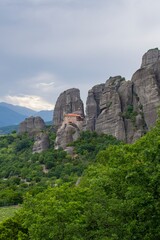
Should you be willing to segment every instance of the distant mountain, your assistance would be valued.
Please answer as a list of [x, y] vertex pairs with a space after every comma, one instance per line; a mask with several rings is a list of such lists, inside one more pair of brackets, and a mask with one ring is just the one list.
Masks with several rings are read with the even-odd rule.
[[[4, 135], [12, 133], [13, 131], [17, 131], [19, 127], [19, 125], [10, 125], [12, 126], [8, 126], [0, 127], [0, 135]], [[47, 122], [45, 122], [46, 126], [48, 126], [52, 125], [53, 122], [51, 121]]]
[[51, 110], [46, 110], [40, 111], [38, 112], [28, 108], [20, 106], [10, 104], [3, 102], [1, 102], [0, 105], [0, 127], [10, 126], [14, 125], [18, 125], [21, 122], [26, 118], [32, 116], [40, 116], [45, 122], [49, 122], [52, 121], [53, 115], [53, 111]]
[[0, 127], [0, 135], [3, 135], [12, 133], [13, 131], [17, 131], [18, 129], [18, 125], [10, 125], [12, 126], [8, 126]]
[[40, 116], [45, 122], [49, 122], [52, 121], [53, 117], [53, 110], [44, 110], [37, 112], [33, 115], [36, 116]]
[[0, 106], [0, 127], [12, 125], [16, 125], [20, 123], [22, 121], [28, 116], [24, 115], [23, 115], [12, 110], [6, 107], [2, 106]]
[[20, 114], [27, 116], [32, 116], [37, 113], [37, 112], [31, 109], [24, 107], [16, 105], [9, 104], [4, 102], [2, 102], [1, 101], [0, 106], [7, 107], [7, 108], [12, 110]]

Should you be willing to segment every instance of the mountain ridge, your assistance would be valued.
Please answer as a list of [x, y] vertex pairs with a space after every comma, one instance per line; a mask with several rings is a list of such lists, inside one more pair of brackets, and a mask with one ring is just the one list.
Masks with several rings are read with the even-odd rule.
[[38, 116], [42, 118], [46, 122], [48, 122], [52, 120], [53, 110], [47, 110], [37, 111], [24, 107], [16, 105], [14, 105], [4, 102], [0, 102], [0, 127], [5, 127], [15, 125], [19, 125], [24, 119], [29, 117], [32, 116]]
[[0, 106], [0, 126], [2, 127], [11, 125], [15, 125], [19, 124], [22, 120], [26, 118], [27, 116], [20, 114], [6, 107], [2, 106]]

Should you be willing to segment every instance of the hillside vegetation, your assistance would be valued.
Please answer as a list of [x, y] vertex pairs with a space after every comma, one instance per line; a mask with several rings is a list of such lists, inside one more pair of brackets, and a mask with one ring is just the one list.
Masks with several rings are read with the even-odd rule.
[[[32, 153], [33, 139], [29, 138], [27, 134], [21, 135], [17, 135], [16, 133], [9, 135], [0, 137], [0, 206], [15, 205], [23, 202], [23, 197], [26, 192], [28, 192], [34, 195], [44, 190], [49, 186], [53, 186], [58, 183], [69, 182], [75, 183], [82, 174], [84, 170], [88, 165], [90, 163], [95, 161], [95, 157], [99, 150], [100, 149], [104, 149], [110, 144], [116, 144], [121, 143], [111, 136], [108, 136], [103, 134], [99, 136], [95, 133], [86, 132], [82, 134], [79, 140], [74, 143], [75, 147], [75, 153], [78, 154], [76, 158], [71, 158], [65, 151], [61, 150], [54, 150], [54, 144], [55, 134], [50, 131], [50, 149], [42, 153]], [[89, 139], [90, 143], [87, 143]]]
[[[18, 143], [21, 142], [18, 138], [5, 147], [5, 152], [11, 150], [12, 156], [15, 149], [21, 161], [28, 164], [29, 173], [24, 177], [30, 177], [31, 186], [27, 186], [27, 189], [21, 209], [16, 216], [5, 221], [0, 226], [0, 239], [47, 240], [134, 240], [155, 240], [160, 239], [160, 204], [159, 200], [160, 194], [160, 121], [158, 121], [156, 127], [132, 145], [120, 143], [112, 137], [104, 135], [99, 136], [95, 133], [84, 132], [78, 141], [74, 143], [76, 155], [75, 159], [68, 156], [62, 151], [49, 150], [45, 153], [37, 155], [31, 155], [30, 149], [31, 143], [26, 137], [20, 140], [27, 141], [27, 147], [19, 149]], [[36, 172], [41, 173], [37, 182], [36, 180], [35, 171], [41, 164], [45, 164], [50, 169], [46, 177], [41, 170]], [[9, 182], [14, 175], [10, 176], [6, 176]], [[37, 190], [38, 186], [42, 186], [41, 190]], [[22, 173], [16, 173], [18, 177]], [[79, 179], [78, 184], [74, 183]], [[26, 160], [23, 159], [28, 156]]]

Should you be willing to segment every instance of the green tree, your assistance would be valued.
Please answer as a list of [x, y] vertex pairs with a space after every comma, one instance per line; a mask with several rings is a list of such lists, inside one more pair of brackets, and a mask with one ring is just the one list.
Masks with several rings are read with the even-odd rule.
[[11, 219], [8, 219], [2, 223], [0, 225], [0, 240], [28, 240], [30, 239], [28, 235], [28, 230], [22, 227], [22, 226], [18, 221], [18, 220], [14, 218], [9, 218]]

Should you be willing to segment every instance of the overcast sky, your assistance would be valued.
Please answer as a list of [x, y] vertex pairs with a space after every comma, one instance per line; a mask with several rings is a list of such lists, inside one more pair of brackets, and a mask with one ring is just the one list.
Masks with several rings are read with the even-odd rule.
[[36, 110], [49, 109], [53, 109], [56, 100], [60, 93], [67, 89], [75, 87], [80, 89], [82, 100], [86, 101], [88, 90], [97, 84], [103, 83], [111, 76], [120, 75], [128, 80], [140, 66], [142, 56], [147, 50], [160, 46], [160, 0], [51, 0], [0, 0], [0, 101], [4, 101], [9, 103], [26, 106]]

